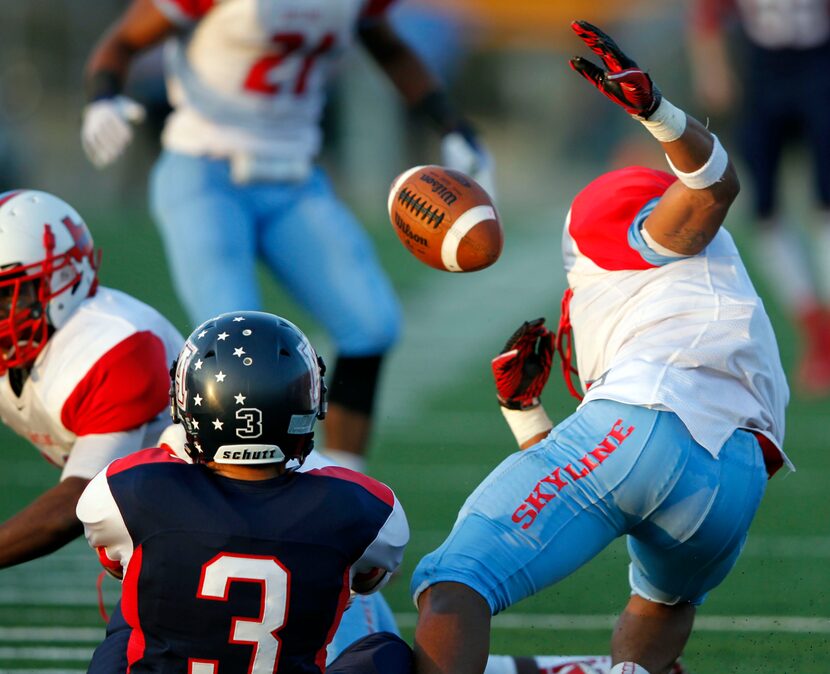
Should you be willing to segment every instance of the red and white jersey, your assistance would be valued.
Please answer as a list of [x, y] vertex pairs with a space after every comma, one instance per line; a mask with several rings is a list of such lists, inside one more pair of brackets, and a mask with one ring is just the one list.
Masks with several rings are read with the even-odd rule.
[[189, 154], [229, 157], [239, 152], [288, 161], [310, 163], [319, 151], [321, 136], [319, 122], [325, 100], [326, 80], [336, 62], [353, 44], [358, 22], [382, 15], [394, 0], [154, 0], [158, 8], [183, 30], [168, 44], [167, 65], [169, 98], [175, 109], [169, 118], [162, 138], [166, 148]]
[[768, 49], [780, 49], [785, 48], [804, 49], [818, 46], [830, 40], [830, 0], [695, 0], [693, 20], [698, 28], [704, 32], [716, 29], [731, 15], [736, 14], [748, 36], [758, 46]]
[[169, 421], [169, 369], [184, 340], [175, 328], [154, 309], [119, 291], [100, 287], [95, 295], [83, 301], [64, 326], [53, 334], [35, 362], [19, 396], [13, 390], [7, 374], [0, 377], [0, 417], [5, 424], [31, 441], [46, 459], [63, 469], [62, 479], [71, 476], [90, 478], [115, 458], [153, 444]]
[[580, 381], [586, 394], [583, 403], [599, 398], [669, 410], [678, 415], [697, 442], [715, 456], [736, 428], [758, 431], [782, 448], [788, 389], [772, 327], [729, 233], [722, 228], [704, 251], [692, 257], [666, 257], [652, 251], [645, 242], [640, 228], [675, 176], [637, 166], [603, 174], [580, 192], [572, 203], [562, 239], [565, 269], [572, 294], [570, 310]]

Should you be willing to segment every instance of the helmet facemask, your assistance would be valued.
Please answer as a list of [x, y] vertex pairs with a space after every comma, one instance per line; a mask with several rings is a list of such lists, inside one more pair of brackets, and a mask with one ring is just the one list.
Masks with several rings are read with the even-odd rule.
[[24, 190], [0, 195], [0, 316], [0, 376], [9, 369], [30, 366], [44, 349], [52, 332], [62, 327], [83, 300], [94, 294], [97, 286], [97, 270], [100, 254], [95, 252], [90, 234], [84, 222], [71, 206], [54, 196], [43, 192]]
[[26, 275], [19, 267], [10, 272], [0, 272], [0, 371], [4, 372], [11, 368], [22, 367], [34, 361], [44, 347], [49, 335], [48, 324], [45, 317], [42, 279]]

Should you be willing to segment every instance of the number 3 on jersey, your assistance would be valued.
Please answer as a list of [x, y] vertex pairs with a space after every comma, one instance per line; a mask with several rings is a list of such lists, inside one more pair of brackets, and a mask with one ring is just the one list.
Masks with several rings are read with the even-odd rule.
[[[276, 669], [280, 653], [281, 642], [276, 633], [285, 626], [289, 599], [290, 572], [275, 558], [221, 553], [203, 566], [197, 598], [227, 602], [231, 582], [253, 582], [261, 584], [261, 600], [260, 619], [233, 618], [230, 629], [229, 644], [251, 644], [253, 652], [248, 674], [272, 674]], [[218, 662], [190, 658], [188, 664], [188, 674], [221, 674]]]
[[[284, 85], [289, 85], [291, 93], [301, 96], [305, 91], [310, 73], [317, 59], [331, 49], [335, 42], [335, 35], [327, 32], [316, 45], [311, 45], [303, 34], [292, 32], [274, 34], [271, 40], [277, 47], [276, 51], [267, 54], [256, 61], [250, 70], [244, 84], [245, 90], [271, 95], [275, 95], [283, 91]], [[274, 81], [275, 71], [294, 56], [298, 63], [298, 68], [291, 81], [280, 82]]]

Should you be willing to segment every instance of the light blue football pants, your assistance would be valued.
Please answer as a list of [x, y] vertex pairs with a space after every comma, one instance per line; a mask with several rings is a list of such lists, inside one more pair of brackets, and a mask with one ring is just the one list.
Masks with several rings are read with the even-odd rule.
[[161, 234], [176, 291], [194, 325], [220, 313], [235, 310], [261, 310], [261, 298], [256, 276], [256, 263], [260, 259], [294, 299], [328, 331], [340, 355], [365, 356], [382, 354], [397, 340], [402, 316], [394, 292], [376, 257], [370, 238], [342, 202], [337, 198], [324, 172], [317, 167], [304, 182], [234, 184], [230, 179], [229, 161], [164, 151], [153, 170], [150, 185], [152, 210]]
[[633, 593], [667, 605], [683, 601], [699, 604], [725, 577], [736, 562], [765, 489], [767, 476], [760, 446], [752, 432], [737, 430], [722, 448], [717, 459], [696, 443], [676, 414], [604, 400], [588, 402], [560, 424], [543, 441], [504, 460], [467, 499], [448, 538], [438, 549], [424, 557], [416, 568], [411, 587], [414, 596], [437, 582], [450, 581], [466, 584], [485, 598], [494, 614], [556, 582], [583, 566], [618, 536], [628, 535], [629, 579]]

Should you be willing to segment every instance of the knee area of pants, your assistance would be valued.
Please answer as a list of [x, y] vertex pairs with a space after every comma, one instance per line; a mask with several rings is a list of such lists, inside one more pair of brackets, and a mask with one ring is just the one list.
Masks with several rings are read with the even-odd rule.
[[353, 339], [354, 346], [351, 350], [358, 353], [375, 354], [383, 354], [395, 345], [399, 340], [402, 329], [402, 317], [397, 309], [393, 312], [389, 312], [385, 315], [378, 315], [372, 323], [365, 326]]

